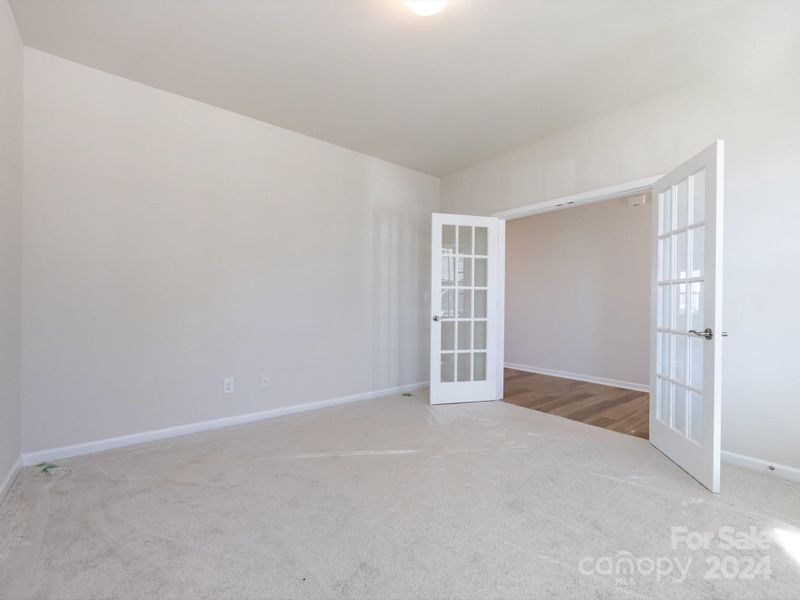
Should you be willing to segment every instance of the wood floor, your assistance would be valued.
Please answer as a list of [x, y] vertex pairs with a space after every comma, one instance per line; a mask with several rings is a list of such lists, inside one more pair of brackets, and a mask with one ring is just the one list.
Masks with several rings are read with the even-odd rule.
[[505, 401], [520, 406], [557, 415], [618, 432], [648, 439], [649, 423], [649, 394], [625, 389], [537, 374], [505, 369]]

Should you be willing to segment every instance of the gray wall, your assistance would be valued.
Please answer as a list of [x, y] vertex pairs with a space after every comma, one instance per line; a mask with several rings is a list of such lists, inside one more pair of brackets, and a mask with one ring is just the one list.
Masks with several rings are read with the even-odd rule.
[[[429, 326], [424, 294], [429, 288], [430, 214], [438, 205], [438, 179], [229, 112], [26, 48], [26, 101], [23, 284], [23, 448], [27, 452], [417, 383], [428, 379]], [[222, 395], [225, 376], [236, 377], [236, 393]], [[272, 386], [261, 389], [260, 374], [269, 373]]]
[[609, 379], [625, 384], [649, 386], [650, 238], [650, 205], [632, 208], [625, 198], [508, 221], [506, 235], [506, 363], [538, 370], [557, 371], [569, 376]]
[[5, 478], [20, 454], [20, 255], [21, 233], [23, 100], [23, 48], [15, 21], [7, 2], [1, 0], [0, 5], [0, 379], [0, 495]]
[[765, 60], [743, 63], [736, 73], [694, 85], [597, 119], [450, 176], [442, 180], [442, 211], [484, 214], [664, 173], [719, 139], [726, 139], [726, 196], [724, 265], [724, 323], [730, 334], [724, 344], [722, 398], [722, 446], [724, 450], [800, 468], [800, 446], [797, 442], [797, 428], [800, 421], [800, 370], [797, 365], [800, 319], [796, 318], [800, 285], [796, 276], [800, 267], [800, 192], [800, 79], [796, 57], [800, 51], [800, 38], [794, 37], [794, 47], [770, 54]]

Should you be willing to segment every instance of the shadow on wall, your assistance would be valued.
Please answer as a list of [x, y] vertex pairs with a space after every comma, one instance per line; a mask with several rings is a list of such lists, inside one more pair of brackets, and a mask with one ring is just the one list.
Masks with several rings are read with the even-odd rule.
[[430, 215], [436, 207], [431, 203], [409, 202], [400, 189], [389, 195], [385, 190], [385, 174], [381, 174], [383, 186], [373, 185], [368, 197], [373, 198], [371, 210], [371, 300], [368, 304], [371, 313], [367, 316], [371, 338], [372, 376], [372, 389], [379, 389], [428, 380], [429, 362], [429, 325], [427, 316], [429, 311], [430, 247]]

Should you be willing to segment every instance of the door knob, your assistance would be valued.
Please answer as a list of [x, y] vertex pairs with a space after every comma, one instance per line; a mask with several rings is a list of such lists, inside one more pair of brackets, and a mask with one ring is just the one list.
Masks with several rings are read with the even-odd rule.
[[433, 317], [433, 321], [436, 322], [438, 322], [440, 319], [439, 315], [434, 315]]
[[707, 328], [701, 332], [693, 329], [689, 330], [688, 334], [689, 333], [695, 336], [699, 337], [703, 337], [708, 340], [711, 340], [713, 337], [713, 332], [711, 328]]

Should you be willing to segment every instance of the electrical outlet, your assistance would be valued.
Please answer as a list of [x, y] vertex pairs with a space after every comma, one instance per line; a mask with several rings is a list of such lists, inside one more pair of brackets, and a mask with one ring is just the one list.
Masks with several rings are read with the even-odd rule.
[[263, 373], [261, 376], [261, 387], [265, 389], [270, 387], [270, 379], [269, 374]]
[[224, 394], [229, 394], [234, 393], [235, 389], [235, 379], [231, 377], [229, 378], [224, 378], [223, 383], [223, 390]]

